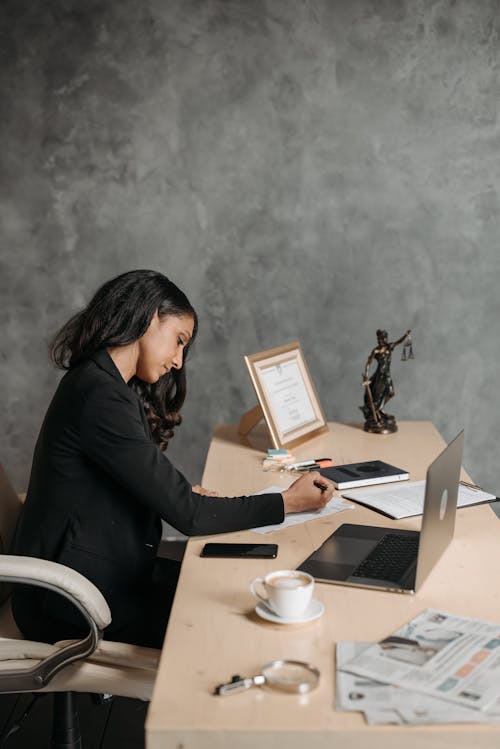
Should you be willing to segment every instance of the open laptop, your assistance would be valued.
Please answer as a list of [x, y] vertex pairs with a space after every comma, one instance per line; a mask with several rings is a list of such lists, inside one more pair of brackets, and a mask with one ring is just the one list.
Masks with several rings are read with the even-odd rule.
[[425, 580], [452, 539], [454, 531], [463, 445], [463, 430], [457, 436], [434, 461], [427, 469], [424, 508], [420, 532], [401, 529], [350, 524], [343, 524], [309, 557], [297, 568], [310, 573], [317, 581], [386, 590], [392, 592], [415, 593]]

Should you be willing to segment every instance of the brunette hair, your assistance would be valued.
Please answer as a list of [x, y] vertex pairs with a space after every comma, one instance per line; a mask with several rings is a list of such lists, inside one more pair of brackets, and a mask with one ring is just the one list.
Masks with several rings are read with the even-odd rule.
[[105, 283], [95, 294], [85, 309], [75, 315], [60, 329], [51, 342], [50, 349], [51, 358], [58, 368], [69, 370], [94, 353], [104, 348], [122, 346], [136, 341], [146, 332], [156, 311], [160, 319], [170, 316], [190, 315], [194, 321], [193, 335], [185, 349], [182, 368], [165, 373], [155, 384], [149, 384], [134, 376], [129, 383], [141, 400], [145, 409], [154, 441], [165, 451], [175, 427], [181, 423], [180, 411], [186, 396], [185, 361], [197, 332], [198, 322], [196, 313], [184, 293], [163, 274], [149, 270], [133, 270], [125, 273]]

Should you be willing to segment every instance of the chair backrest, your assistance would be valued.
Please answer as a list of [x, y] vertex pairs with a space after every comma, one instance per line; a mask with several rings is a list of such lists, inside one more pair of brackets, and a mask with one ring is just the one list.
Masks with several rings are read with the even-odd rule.
[[[11, 484], [2, 465], [0, 463], [0, 554], [8, 554], [10, 551], [11, 544], [19, 514], [22, 506], [19, 498]], [[8, 597], [10, 590], [8, 584], [0, 582], [0, 605]]]

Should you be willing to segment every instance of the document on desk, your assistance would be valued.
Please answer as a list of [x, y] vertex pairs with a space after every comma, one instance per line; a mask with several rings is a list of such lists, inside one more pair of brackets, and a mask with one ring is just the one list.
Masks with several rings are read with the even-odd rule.
[[395, 692], [399, 691], [397, 687], [350, 673], [341, 671], [344, 664], [366, 650], [372, 643], [354, 642], [341, 642], [336, 644], [336, 710], [363, 712], [368, 725], [393, 723], [401, 725], [404, 721], [393, 705]]
[[[259, 527], [251, 529], [255, 532], [263, 534], [281, 530], [285, 528], [330, 515], [348, 509], [355, 509], [355, 506], [338, 497], [334, 497], [329, 501], [325, 507], [320, 510], [307, 512], [294, 513], [286, 514], [283, 523]], [[283, 487], [270, 487], [255, 493], [257, 494], [280, 493], [283, 491]]]
[[[423, 513], [425, 490], [425, 481], [417, 481], [403, 484], [396, 484], [389, 487], [385, 486], [367, 489], [346, 491], [342, 493], [342, 497], [353, 500], [367, 507], [378, 511], [392, 518], [397, 519], [420, 515]], [[479, 489], [473, 488], [460, 484], [457, 502], [457, 508], [488, 502], [495, 500], [495, 496]]]
[[406, 690], [419, 692], [426, 696], [457, 704], [477, 712], [481, 722], [500, 722], [500, 624], [459, 616], [429, 608], [380, 642], [373, 645], [343, 664], [342, 670], [371, 679], [380, 680]]
[[346, 711], [362, 711], [369, 725], [384, 723], [415, 725], [451, 723], [500, 723], [500, 711], [492, 711], [488, 713], [459, 705], [452, 704], [442, 699], [419, 693], [414, 690], [402, 688], [361, 676], [346, 672], [342, 670], [345, 664], [368, 649], [372, 644], [361, 642], [339, 642], [336, 647], [336, 709]]

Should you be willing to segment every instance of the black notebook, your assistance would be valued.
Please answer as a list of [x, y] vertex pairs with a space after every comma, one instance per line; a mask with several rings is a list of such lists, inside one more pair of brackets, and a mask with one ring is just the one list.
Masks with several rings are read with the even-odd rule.
[[378, 484], [408, 480], [409, 475], [406, 470], [393, 466], [382, 461], [375, 460], [343, 465], [320, 469], [321, 474], [332, 481], [337, 489], [341, 490]]

